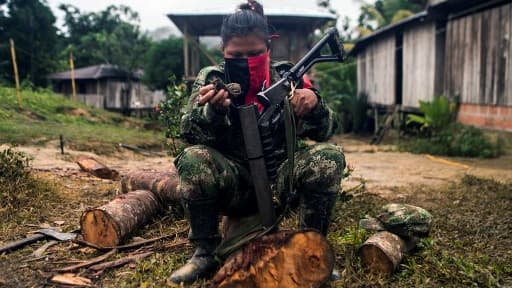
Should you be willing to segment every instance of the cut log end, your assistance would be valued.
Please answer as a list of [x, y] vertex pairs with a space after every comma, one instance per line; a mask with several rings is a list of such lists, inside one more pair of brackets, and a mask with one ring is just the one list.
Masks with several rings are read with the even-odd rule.
[[113, 247], [117, 245], [121, 240], [119, 236], [119, 229], [117, 225], [113, 219], [106, 211], [98, 209], [94, 209], [85, 212], [82, 218], [81, 223], [82, 235], [85, 241], [96, 244], [101, 247]]
[[406, 249], [406, 242], [398, 236], [394, 234], [384, 231], [385, 232], [380, 232], [373, 235], [364, 243], [359, 252], [363, 264], [367, 269], [369, 271], [375, 273], [390, 274], [399, 266], [404, 256]]
[[162, 210], [162, 206], [153, 193], [145, 190], [137, 190], [119, 196], [112, 201], [100, 207], [87, 211], [82, 215], [81, 222], [81, 229], [84, 240], [103, 248], [113, 247], [118, 245], [124, 238], [137, 228], [149, 222], [153, 216]]
[[319, 287], [328, 280], [334, 265], [334, 255], [328, 242], [322, 234], [312, 231], [286, 231], [266, 236], [251, 243], [231, 256], [213, 279], [213, 287]]

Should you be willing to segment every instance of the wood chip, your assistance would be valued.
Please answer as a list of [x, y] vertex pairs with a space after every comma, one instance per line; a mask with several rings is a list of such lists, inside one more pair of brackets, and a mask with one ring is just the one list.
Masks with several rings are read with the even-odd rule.
[[63, 274], [59, 274], [55, 275], [51, 278], [51, 282], [67, 285], [85, 287], [92, 287], [92, 282], [90, 279], [83, 277], [77, 276], [76, 274], [70, 273], [67, 273]]
[[57, 244], [58, 244], [58, 241], [52, 240], [50, 241], [49, 241], [40, 247], [32, 253], [32, 256], [37, 258], [43, 256], [48, 248]]

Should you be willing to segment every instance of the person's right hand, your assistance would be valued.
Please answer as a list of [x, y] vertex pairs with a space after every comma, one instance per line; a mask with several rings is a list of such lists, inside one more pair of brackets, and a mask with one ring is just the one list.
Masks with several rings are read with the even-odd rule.
[[211, 105], [219, 111], [226, 111], [230, 104], [231, 104], [231, 100], [228, 98], [229, 94], [226, 90], [222, 89], [216, 92], [212, 83], [208, 85], [204, 86], [199, 89], [199, 97], [198, 101], [199, 105], [203, 105], [207, 103]]

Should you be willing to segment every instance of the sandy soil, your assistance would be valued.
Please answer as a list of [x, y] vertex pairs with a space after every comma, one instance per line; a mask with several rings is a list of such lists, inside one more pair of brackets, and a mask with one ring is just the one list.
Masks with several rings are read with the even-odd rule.
[[433, 156], [398, 152], [396, 147], [389, 145], [368, 145], [366, 139], [357, 139], [345, 137], [335, 137], [332, 142], [342, 145], [345, 151], [347, 163], [354, 168], [352, 176], [344, 181], [346, 186], [351, 187], [365, 181], [368, 192], [382, 196], [388, 195], [393, 192], [393, 187], [431, 185], [436, 186], [458, 181], [463, 175], [468, 174], [486, 178], [490, 178], [505, 182], [512, 182], [512, 155], [506, 155], [496, 159], [455, 158], [445, 157], [431, 157]]
[[[456, 181], [466, 173], [481, 177], [492, 178], [502, 181], [512, 182], [512, 155], [503, 156], [497, 159], [469, 159], [438, 157], [397, 152], [396, 147], [387, 145], [375, 146], [366, 144], [366, 139], [358, 139], [343, 137], [336, 137], [332, 142], [342, 145], [345, 149], [347, 162], [354, 170], [351, 177], [344, 180], [344, 186], [349, 189], [364, 182], [369, 193], [376, 194], [384, 197], [389, 196], [400, 196], [393, 194], [396, 187], [429, 185], [430, 186], [444, 185]], [[44, 147], [18, 147], [18, 149], [34, 157], [33, 166], [36, 170], [75, 173], [80, 169], [72, 160], [78, 155], [84, 154], [96, 157], [100, 161], [123, 174], [133, 169], [166, 170], [172, 165], [172, 157], [148, 157], [125, 150], [110, 156], [100, 156], [85, 152], [66, 150], [66, 154], [61, 155], [55, 143], [51, 143]], [[406, 189], [411, 192], [415, 189]]]

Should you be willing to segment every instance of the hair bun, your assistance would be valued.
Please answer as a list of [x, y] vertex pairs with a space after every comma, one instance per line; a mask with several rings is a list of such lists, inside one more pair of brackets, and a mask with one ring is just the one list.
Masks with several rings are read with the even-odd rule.
[[258, 2], [254, 0], [248, 0], [248, 2], [240, 5], [239, 6], [238, 8], [241, 10], [249, 10], [254, 12], [264, 17], [264, 13], [263, 6]]

